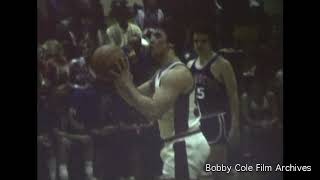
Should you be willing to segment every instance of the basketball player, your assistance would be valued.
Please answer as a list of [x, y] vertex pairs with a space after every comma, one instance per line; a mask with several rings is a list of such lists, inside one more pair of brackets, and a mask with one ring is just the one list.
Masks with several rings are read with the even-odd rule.
[[195, 79], [195, 83], [196, 87], [195, 92], [197, 104], [200, 109], [201, 117], [201, 127], [211, 147], [211, 153], [209, 159], [210, 163], [226, 163], [227, 147], [228, 142], [232, 144], [234, 143], [229, 140], [235, 140], [234, 137], [238, 137], [239, 127], [239, 104], [236, 80], [233, 69], [230, 63], [212, 49], [211, 40], [210, 28], [205, 26], [199, 26], [194, 29], [193, 35], [194, 49], [198, 56], [196, 59], [189, 61], [187, 65], [191, 70]]
[[164, 140], [164, 146], [161, 151], [160, 155], [163, 162], [163, 167], [161, 179], [171, 179], [182, 180], [197, 179], [209, 155], [210, 148], [204, 136], [199, 128], [200, 123], [199, 118], [194, 115], [193, 111], [194, 105], [194, 83], [192, 75], [188, 69], [175, 55], [172, 49], [173, 45], [171, 44], [168, 32], [165, 27], [160, 29], [156, 29], [151, 36], [151, 54], [155, 63], [160, 67], [152, 79], [146, 82], [137, 88], [134, 86], [127, 62], [122, 58], [118, 66], [119, 72], [112, 71], [115, 81], [115, 86], [118, 92], [126, 102], [140, 112], [150, 121], [158, 121], [161, 138]]

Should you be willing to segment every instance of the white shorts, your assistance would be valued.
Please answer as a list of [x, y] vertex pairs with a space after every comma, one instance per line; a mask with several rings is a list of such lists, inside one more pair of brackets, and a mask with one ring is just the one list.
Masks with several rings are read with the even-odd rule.
[[[202, 171], [208, 158], [210, 154], [210, 147], [206, 139], [202, 133], [201, 132], [184, 138], [184, 140], [186, 144], [187, 160], [188, 164], [189, 178], [192, 179], [197, 179]], [[162, 149], [160, 155], [163, 162], [163, 168], [162, 172], [163, 176], [174, 179], [175, 177], [175, 155], [173, 147], [173, 144], [178, 141], [174, 141], [172, 142], [166, 143]]]

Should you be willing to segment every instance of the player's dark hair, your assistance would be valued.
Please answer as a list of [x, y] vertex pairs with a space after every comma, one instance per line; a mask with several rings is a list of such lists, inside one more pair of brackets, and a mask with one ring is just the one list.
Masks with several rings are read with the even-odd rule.
[[176, 44], [175, 41], [175, 33], [178, 33], [176, 32], [175, 31], [175, 26], [174, 22], [170, 19], [166, 19], [161, 25], [159, 28], [161, 30], [166, 34], [167, 38], [167, 40], [169, 43]]
[[200, 22], [198, 23], [194, 23], [191, 27], [191, 37], [193, 40], [193, 36], [195, 33], [200, 34], [204, 34], [208, 35], [210, 44], [212, 48], [213, 48], [216, 43], [217, 39], [215, 39], [216, 35], [216, 30], [214, 25], [209, 23], [204, 23]]

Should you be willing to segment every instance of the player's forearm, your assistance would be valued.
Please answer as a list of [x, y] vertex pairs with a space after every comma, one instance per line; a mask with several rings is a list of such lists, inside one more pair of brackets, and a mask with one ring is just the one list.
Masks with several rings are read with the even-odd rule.
[[152, 98], [142, 95], [138, 90], [138, 89], [133, 86], [130, 86], [128, 89], [128, 98], [127, 102], [138, 111], [144, 115], [150, 121], [156, 120], [159, 118], [160, 118], [161, 113], [159, 107], [158, 109], [156, 105]]

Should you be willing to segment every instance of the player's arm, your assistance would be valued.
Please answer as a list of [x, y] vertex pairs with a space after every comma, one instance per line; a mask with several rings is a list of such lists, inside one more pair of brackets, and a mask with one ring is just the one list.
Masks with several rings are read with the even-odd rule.
[[179, 70], [173, 70], [162, 78], [161, 85], [155, 92], [152, 97], [148, 97], [143, 95], [133, 86], [128, 86], [127, 92], [129, 94], [127, 99], [125, 99], [127, 102], [145, 116], [146, 116], [148, 120], [156, 120], [160, 118], [168, 109], [174, 105], [175, 101], [185, 88], [192, 85], [192, 77], [187, 78], [187, 76]]
[[239, 101], [237, 85], [235, 74], [231, 64], [226, 60], [224, 60], [222, 64], [222, 75], [223, 81], [225, 85], [228, 97], [229, 97], [229, 102], [232, 115], [232, 127], [234, 128], [238, 128], [239, 126]]
[[169, 110], [169, 108], [173, 106], [178, 96], [188, 88], [192, 86], [193, 80], [190, 72], [185, 68], [176, 68], [170, 71], [164, 76], [162, 78], [161, 82], [161, 86], [157, 89], [152, 97], [148, 97], [140, 93], [133, 83], [130, 79], [126, 72], [126, 68], [122, 69], [120, 74], [113, 74], [117, 77], [116, 84], [119, 93], [127, 103], [133, 107], [138, 111], [144, 115], [147, 119], [152, 121], [161, 118], [162, 114]]
[[138, 87], [138, 91], [142, 94], [149, 97], [152, 95], [151, 82], [151, 80], [148, 80], [148, 81], [142, 84]]

